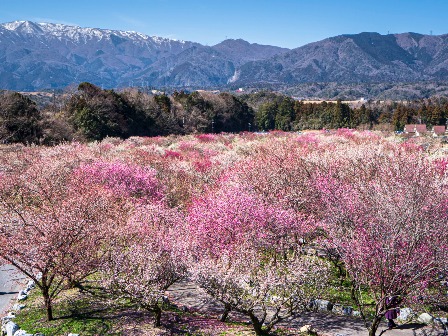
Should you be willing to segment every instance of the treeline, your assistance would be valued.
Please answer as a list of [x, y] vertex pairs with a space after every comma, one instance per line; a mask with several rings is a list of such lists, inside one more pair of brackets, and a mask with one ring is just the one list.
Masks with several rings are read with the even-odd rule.
[[286, 131], [296, 131], [308, 129], [360, 128], [364, 129], [403, 130], [404, 126], [411, 123], [425, 124], [429, 127], [436, 125], [444, 125], [448, 117], [448, 99], [444, 98], [423, 99], [419, 100], [402, 102], [393, 102], [367, 101], [358, 107], [351, 107], [342, 101], [313, 103], [295, 100], [290, 97], [268, 92], [259, 92], [259, 93], [240, 96], [240, 98], [255, 110], [255, 126], [261, 130], [269, 130], [278, 129]]
[[75, 92], [62, 94], [40, 109], [32, 99], [15, 92], [2, 92], [0, 99], [0, 141], [4, 143], [35, 143], [49, 145], [71, 140], [86, 141], [100, 140], [106, 137], [154, 136], [174, 134], [209, 133], [280, 130], [287, 131], [297, 131], [308, 129], [362, 128], [367, 129], [402, 130], [405, 124], [414, 123], [423, 123], [429, 127], [446, 123], [448, 116], [448, 99], [442, 98], [403, 102], [375, 102], [369, 101], [357, 107], [351, 107], [342, 101], [332, 102], [309, 103], [295, 100], [290, 97], [271, 92], [261, 92], [236, 96], [229, 93], [216, 94], [208, 92], [175, 92], [170, 96], [163, 94], [153, 95], [133, 89], [120, 91], [104, 90], [90, 83], [81, 83]]

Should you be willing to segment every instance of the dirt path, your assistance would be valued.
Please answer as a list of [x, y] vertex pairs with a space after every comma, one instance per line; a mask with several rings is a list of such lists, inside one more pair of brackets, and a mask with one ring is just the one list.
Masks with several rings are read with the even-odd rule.
[[[293, 319], [286, 320], [279, 325], [291, 328], [299, 328], [306, 324], [310, 324], [319, 331], [319, 335], [334, 336], [369, 336], [361, 319], [351, 317], [320, 313], [305, 313]], [[212, 298], [202, 291], [192, 282], [185, 281], [172, 286], [168, 292], [170, 301], [178, 306], [191, 312], [196, 312], [205, 313], [211, 317], [218, 318], [223, 311], [223, 305]], [[388, 330], [386, 324], [382, 323], [377, 331], [377, 335], [392, 336], [443, 336], [443, 331], [432, 327], [419, 324], [408, 324], [400, 326], [396, 329]], [[241, 322], [248, 321], [248, 318], [238, 313], [231, 313], [228, 320], [232, 321]]]

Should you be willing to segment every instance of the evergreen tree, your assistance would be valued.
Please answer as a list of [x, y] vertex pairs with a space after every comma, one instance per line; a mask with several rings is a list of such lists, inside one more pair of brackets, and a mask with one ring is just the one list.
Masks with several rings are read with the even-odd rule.
[[271, 130], [275, 129], [275, 120], [277, 109], [277, 104], [275, 103], [270, 103], [268, 102], [261, 105], [255, 115], [255, 122], [258, 129], [265, 131]]
[[292, 128], [292, 123], [294, 116], [294, 102], [292, 98], [286, 97], [286, 98], [282, 100], [280, 104], [278, 105], [277, 112], [275, 116], [275, 129], [287, 131], [290, 131]]
[[42, 123], [41, 124], [42, 118], [41, 114], [38, 110], [35, 103], [28, 98], [16, 92], [8, 92], [1, 95], [0, 104], [0, 141], [4, 143], [24, 143], [22, 144], [38, 143], [43, 134]]

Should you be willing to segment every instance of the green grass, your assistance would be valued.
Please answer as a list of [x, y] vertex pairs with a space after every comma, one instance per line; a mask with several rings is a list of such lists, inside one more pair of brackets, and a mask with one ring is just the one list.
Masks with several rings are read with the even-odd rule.
[[[131, 321], [140, 328], [150, 330], [153, 319], [153, 314], [146, 312], [140, 311], [128, 301], [115, 302], [107, 299], [103, 299], [82, 293], [75, 289], [64, 291], [54, 303], [53, 310], [55, 320], [47, 322], [41, 292], [35, 288], [30, 294], [25, 303], [27, 307], [17, 314], [16, 323], [23, 329], [30, 333], [42, 333], [48, 336], [65, 336], [70, 333], [77, 333], [83, 336], [108, 335], [121, 335], [124, 326]], [[358, 310], [351, 298], [351, 283], [347, 280], [340, 282], [336, 270], [332, 274], [332, 284], [320, 298], [347, 306], [352, 306], [354, 310]], [[220, 335], [254, 335], [251, 327], [241, 322], [226, 322], [228, 330], [222, 331]], [[175, 315], [186, 318], [197, 316], [207, 318], [206, 314], [197, 312], [185, 312], [178, 308], [172, 306], [164, 307], [164, 315]], [[199, 330], [191, 331], [188, 325], [179, 327], [186, 333], [193, 336], [210, 335]], [[271, 334], [280, 336], [291, 334], [287, 329], [278, 328]], [[366, 290], [361, 293], [366, 304], [374, 302]], [[374, 306], [367, 306], [366, 313], [368, 319], [373, 312]]]
[[[54, 320], [50, 321], [46, 321], [46, 312], [41, 297], [40, 291], [36, 289], [31, 294], [25, 302], [26, 306], [23, 310], [18, 313], [15, 321], [20, 327], [30, 333], [42, 333], [48, 336], [66, 335], [69, 333], [78, 333], [82, 335], [114, 335], [111, 331], [111, 323], [99, 312], [92, 311], [90, 305], [91, 301], [87, 298], [82, 298], [78, 300], [73, 300], [68, 296], [55, 302], [53, 309]], [[76, 296], [76, 292], [71, 294]]]
[[[332, 265], [332, 276], [330, 282], [330, 286], [326, 288], [325, 292], [322, 298], [326, 299], [333, 303], [341, 304], [344, 306], [351, 306], [355, 310], [359, 310], [351, 296], [351, 282], [347, 279], [340, 280], [338, 273], [337, 268]], [[364, 311], [368, 319], [374, 315], [374, 304], [375, 302], [370, 293], [364, 288], [361, 292], [364, 304]]]

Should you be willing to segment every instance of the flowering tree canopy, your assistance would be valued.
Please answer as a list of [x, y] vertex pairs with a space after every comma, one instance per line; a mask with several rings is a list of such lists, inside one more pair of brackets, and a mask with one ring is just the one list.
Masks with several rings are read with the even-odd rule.
[[107, 292], [112, 293], [115, 297], [128, 299], [145, 309], [156, 312], [155, 326], [160, 326], [162, 296], [169, 286], [183, 277], [186, 271], [183, 257], [176, 245], [176, 238], [177, 228], [183, 221], [181, 214], [175, 209], [170, 209], [161, 203], [143, 205], [136, 208], [133, 215], [129, 219], [126, 225], [120, 228], [119, 238], [111, 249], [110, 257], [103, 265], [102, 282]]
[[19, 159], [4, 168], [0, 180], [0, 257], [36, 282], [37, 286], [42, 290], [49, 320], [53, 318], [52, 301], [68, 281], [72, 283], [80, 281], [96, 270], [102, 262], [104, 254], [100, 248], [103, 242], [107, 242], [123, 217], [124, 208], [121, 201], [114, 197], [113, 193], [97, 185], [89, 185], [82, 182], [74, 172], [79, 161], [76, 155], [62, 155], [55, 157], [48, 157], [36, 151], [26, 150], [20, 155]]
[[407, 149], [397, 147], [387, 152], [377, 153], [371, 150], [364, 150], [362, 160], [352, 160], [346, 157], [340, 158], [346, 167], [352, 166], [359, 173], [355, 175], [342, 172], [338, 161], [334, 161], [334, 171], [316, 180], [322, 201], [323, 222], [328, 234], [327, 244], [339, 252], [354, 286], [354, 299], [363, 311], [363, 298], [359, 289], [367, 287], [376, 303], [376, 315], [370, 327], [370, 335], [374, 335], [379, 322], [387, 309], [385, 301], [386, 296], [398, 295], [407, 300], [417, 300], [422, 292], [438, 280], [438, 275], [444, 270], [448, 247], [448, 238], [445, 227], [448, 220], [448, 204], [446, 167], [434, 163]]
[[240, 187], [228, 186], [212, 191], [194, 203], [190, 209], [188, 219], [188, 234], [191, 244], [191, 257], [190, 270], [194, 280], [208, 293], [223, 303], [227, 310], [234, 310], [245, 314], [251, 318], [256, 334], [261, 335], [270, 331], [274, 325], [283, 319], [304, 310], [311, 299], [315, 298], [326, 282], [327, 264], [324, 260], [302, 254], [300, 245], [310, 229], [305, 220], [295, 213], [267, 204], [258, 196]]

